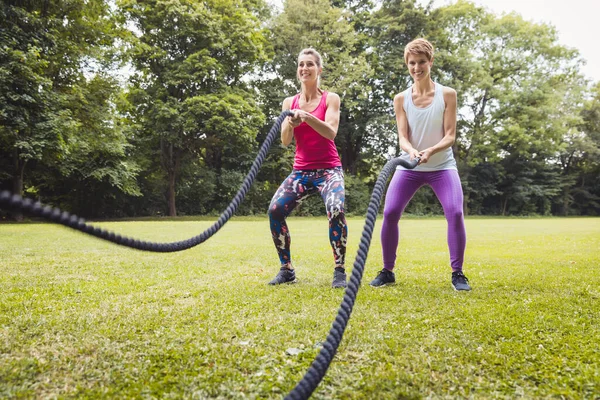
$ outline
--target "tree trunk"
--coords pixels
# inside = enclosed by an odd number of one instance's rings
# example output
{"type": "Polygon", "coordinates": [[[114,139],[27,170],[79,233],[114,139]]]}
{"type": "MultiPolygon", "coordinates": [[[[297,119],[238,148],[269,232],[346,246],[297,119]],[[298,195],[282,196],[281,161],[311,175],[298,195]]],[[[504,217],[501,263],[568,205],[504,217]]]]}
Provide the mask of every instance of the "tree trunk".
{"type": "Polygon", "coordinates": [[[176,172],[171,168],[168,172],[168,210],[169,216],[173,217],[177,216],[176,205],[175,188],[176,172]]]}
{"type": "MultiPolygon", "coordinates": [[[[17,149],[14,149],[13,157],[14,159],[14,166],[13,189],[13,193],[22,196],[23,194],[24,176],[24,172],[26,161],[19,158],[17,149]]],[[[13,217],[16,221],[21,222],[23,221],[23,214],[19,211],[13,212],[13,217]]]]}
{"type": "Polygon", "coordinates": [[[161,141],[161,146],[163,167],[164,167],[167,173],[168,186],[167,193],[168,216],[172,217],[177,216],[176,205],[176,180],[180,162],[179,161],[181,154],[180,150],[175,147],[172,143],[165,141],[161,141]]]}
{"type": "MultiPolygon", "coordinates": [[[[465,217],[469,215],[469,206],[470,192],[467,190],[463,190],[463,213],[465,217]]],[[[467,185],[467,189],[469,187],[468,182],[469,176],[469,172],[465,172],[461,178],[461,182],[463,182],[467,185]]]]}
{"type": "Polygon", "coordinates": [[[563,197],[563,203],[562,216],[567,216],[569,211],[570,203],[569,199],[570,191],[568,188],[565,188],[565,191],[563,197]]]}

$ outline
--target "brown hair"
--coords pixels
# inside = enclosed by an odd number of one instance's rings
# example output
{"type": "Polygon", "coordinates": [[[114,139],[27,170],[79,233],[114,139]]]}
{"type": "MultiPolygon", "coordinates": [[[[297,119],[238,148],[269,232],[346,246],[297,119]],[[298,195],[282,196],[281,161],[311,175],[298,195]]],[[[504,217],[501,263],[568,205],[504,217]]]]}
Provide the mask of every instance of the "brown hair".
{"type": "Polygon", "coordinates": [[[408,63],[408,57],[410,54],[415,55],[425,55],[430,62],[433,58],[434,54],[434,50],[433,46],[430,42],[423,38],[419,38],[412,41],[405,46],[404,54],[405,62],[408,63]]]}

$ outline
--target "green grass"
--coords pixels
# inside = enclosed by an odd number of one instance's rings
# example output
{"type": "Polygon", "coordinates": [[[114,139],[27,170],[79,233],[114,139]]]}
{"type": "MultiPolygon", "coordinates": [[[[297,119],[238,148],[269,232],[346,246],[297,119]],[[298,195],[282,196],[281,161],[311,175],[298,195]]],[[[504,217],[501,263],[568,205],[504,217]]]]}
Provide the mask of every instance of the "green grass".
{"type": "MultiPolygon", "coordinates": [[[[319,218],[289,218],[294,258],[300,283],[275,288],[266,285],[279,268],[266,219],[235,218],[206,243],[184,252],[169,254],[139,252],[111,244],[57,225],[43,224],[0,224],[0,398],[181,398],[200,399],[283,398],[303,376],[328,332],[344,292],[330,289],[333,267],[325,217],[319,218]],[[299,355],[286,355],[289,348],[303,350],[299,355]]],[[[376,289],[367,286],[382,266],[378,219],[359,296],[341,345],[326,376],[313,395],[315,399],[471,398],[476,399],[550,398],[595,399],[600,391],[600,218],[466,219],[468,239],[465,272],[475,290],[458,294],[451,289],[444,220],[440,218],[402,219],[396,286],[376,289]]],[[[199,234],[212,222],[187,220],[108,222],[97,224],[123,234],[154,241],[175,241],[199,234]]],[[[365,219],[349,219],[348,267],[353,264],[365,219]]]]}

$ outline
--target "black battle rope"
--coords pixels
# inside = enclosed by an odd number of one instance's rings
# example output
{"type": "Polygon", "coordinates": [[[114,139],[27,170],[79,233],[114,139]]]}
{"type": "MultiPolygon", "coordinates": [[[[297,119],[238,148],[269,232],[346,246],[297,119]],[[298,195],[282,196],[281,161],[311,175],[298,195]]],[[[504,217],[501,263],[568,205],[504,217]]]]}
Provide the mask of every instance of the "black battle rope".
{"type": "Polygon", "coordinates": [[[353,268],[351,277],[338,312],[327,337],[319,353],[301,380],[285,398],[293,400],[304,400],[309,398],[325,375],[340,343],[350,317],[363,274],[374,226],[379,208],[382,194],[391,172],[399,165],[412,170],[418,163],[418,159],[410,161],[397,158],[388,161],[380,173],[374,188],[368,208],[365,224],[353,268]]]}
{"type": "MultiPolygon", "coordinates": [[[[284,111],[278,118],[268,134],[242,186],[230,204],[217,221],[203,233],[184,241],[169,243],[153,243],[130,238],[86,224],[84,220],[59,209],[41,204],[6,191],[0,192],[0,207],[4,206],[39,216],[91,235],[122,245],[142,250],[158,252],[174,252],[190,248],[204,242],[220,229],[236,210],[253,182],[271,144],[285,117],[293,114],[289,111],[284,111]]],[[[309,398],[325,375],[338,348],[350,317],[362,277],[382,194],[391,173],[399,165],[412,170],[418,163],[418,159],[409,161],[397,158],[388,161],[380,173],[371,196],[366,219],[351,277],[336,317],[322,348],[302,379],[285,398],[293,400],[304,400],[309,398]]]]}
{"type": "Polygon", "coordinates": [[[257,156],[252,165],[250,170],[233,200],[215,223],[201,234],[186,240],[169,243],[155,243],[131,238],[87,224],[85,220],[62,210],[19,196],[6,191],[0,192],[0,207],[5,207],[35,215],[97,237],[117,244],[141,250],[156,252],[174,252],[188,249],[206,241],[222,227],[236,211],[252,184],[259,170],[274,139],[278,134],[285,117],[293,115],[292,111],[283,111],[274,123],[262,145],[257,156]]]}

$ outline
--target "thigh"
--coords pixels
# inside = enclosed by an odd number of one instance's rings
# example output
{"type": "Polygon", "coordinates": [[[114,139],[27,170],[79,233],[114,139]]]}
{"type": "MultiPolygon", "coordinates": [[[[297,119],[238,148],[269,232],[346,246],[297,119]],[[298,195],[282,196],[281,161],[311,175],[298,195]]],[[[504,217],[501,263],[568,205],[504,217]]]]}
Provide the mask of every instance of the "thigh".
{"type": "Polygon", "coordinates": [[[344,212],[345,194],[344,176],[341,167],[339,168],[327,169],[319,176],[317,178],[315,182],[315,186],[322,198],[324,202],[328,212],[344,212]]]}
{"type": "Polygon", "coordinates": [[[458,171],[454,170],[444,170],[440,171],[432,172],[431,179],[429,183],[441,204],[445,214],[449,215],[451,214],[462,213],[463,207],[463,194],[462,187],[458,171]]]}
{"type": "Polygon", "coordinates": [[[419,188],[423,186],[426,182],[426,173],[406,170],[396,170],[386,192],[384,211],[384,214],[401,214],[410,200],[419,188]]]}
{"type": "Polygon", "coordinates": [[[277,213],[287,217],[299,203],[311,193],[311,187],[310,180],[306,173],[299,171],[293,171],[281,184],[272,199],[269,208],[269,213],[277,213]]]}

